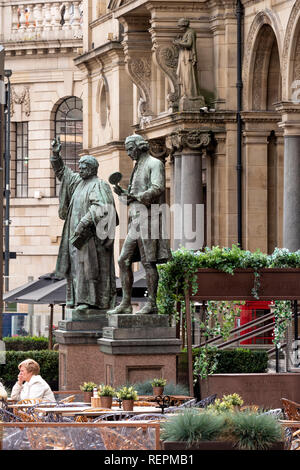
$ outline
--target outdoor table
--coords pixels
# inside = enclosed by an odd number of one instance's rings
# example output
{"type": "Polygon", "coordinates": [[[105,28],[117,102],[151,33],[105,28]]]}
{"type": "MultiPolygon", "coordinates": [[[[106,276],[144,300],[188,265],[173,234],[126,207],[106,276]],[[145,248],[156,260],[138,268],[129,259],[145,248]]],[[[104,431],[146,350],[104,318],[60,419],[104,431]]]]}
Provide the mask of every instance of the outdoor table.
{"type": "MultiPolygon", "coordinates": [[[[42,404],[44,403],[18,403],[10,404],[9,403],[8,408],[24,409],[27,408],[36,407],[36,408],[41,406],[49,408],[59,407],[60,405],[54,402],[52,403],[48,402],[50,403],[45,403],[45,405],[42,404]]],[[[82,407],[86,408],[90,406],[84,402],[72,402],[70,403],[64,404],[62,408],[67,409],[69,406],[74,407],[82,407]]]]}
{"type": "MultiPolygon", "coordinates": [[[[179,395],[171,395],[167,394],[167,395],[170,399],[170,405],[173,406],[177,406],[189,400],[193,399],[195,398],[191,396],[179,395]]],[[[144,396],[140,395],[139,396],[139,401],[144,401],[155,402],[155,396],[147,395],[144,396]]]]}
{"type": "Polygon", "coordinates": [[[152,406],[134,406],[132,411],[127,411],[113,405],[111,409],[99,409],[95,408],[94,410],[93,408],[86,410],[80,411],[78,409],[74,416],[88,416],[97,417],[106,414],[126,415],[131,414],[131,415],[142,414],[146,414],[161,413],[161,411],[158,407],[152,406]]]}

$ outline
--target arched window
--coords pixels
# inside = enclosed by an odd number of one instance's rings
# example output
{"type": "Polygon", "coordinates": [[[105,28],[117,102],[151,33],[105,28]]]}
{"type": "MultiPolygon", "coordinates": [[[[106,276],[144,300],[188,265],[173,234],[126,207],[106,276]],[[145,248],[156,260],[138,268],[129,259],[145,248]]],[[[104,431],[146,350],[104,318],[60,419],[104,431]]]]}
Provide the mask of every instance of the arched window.
{"type": "MultiPolygon", "coordinates": [[[[66,165],[74,171],[78,171],[79,153],[82,149],[82,136],[83,132],[82,111],[82,99],[75,97],[68,97],[59,106],[55,114],[55,138],[59,136],[62,146],[61,155],[66,165]]],[[[59,184],[57,181],[56,188],[56,194],[58,194],[59,184]]]]}

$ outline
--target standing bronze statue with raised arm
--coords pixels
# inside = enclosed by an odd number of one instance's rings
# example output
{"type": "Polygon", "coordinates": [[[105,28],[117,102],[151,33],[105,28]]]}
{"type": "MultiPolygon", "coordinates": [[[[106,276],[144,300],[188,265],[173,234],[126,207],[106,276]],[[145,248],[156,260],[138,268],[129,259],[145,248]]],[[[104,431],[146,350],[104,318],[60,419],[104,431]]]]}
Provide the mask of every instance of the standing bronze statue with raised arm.
{"type": "Polygon", "coordinates": [[[149,152],[149,144],[142,136],[135,134],[126,138],[125,147],[128,154],[136,163],[131,176],[127,191],[117,184],[113,189],[129,207],[129,216],[128,233],[124,242],[118,262],[120,269],[120,273],[123,295],[121,303],[114,309],[109,311],[110,314],[125,314],[132,313],[131,298],[133,279],[132,263],[140,260],[145,270],[148,294],[148,299],[143,308],[136,313],[140,314],[157,313],[156,301],[158,282],[157,264],[168,261],[171,256],[168,240],[163,238],[161,219],[158,210],[154,211],[157,216],[153,217],[153,205],[158,209],[165,190],[165,173],[164,164],[159,160],[151,156],[149,152]]]}
{"type": "Polygon", "coordinates": [[[51,163],[56,176],[61,182],[59,198],[59,217],[65,221],[56,266],[56,274],[68,280],[66,306],[70,308],[76,308],[75,313],[84,317],[92,310],[106,311],[115,306],[116,291],[113,244],[114,246],[114,224],[116,216],[113,195],[109,184],[97,177],[98,163],[94,156],[87,155],[80,158],[79,163],[79,173],[73,171],[64,164],[60,154],[61,144],[59,138],[52,141],[52,152],[51,163]]]}

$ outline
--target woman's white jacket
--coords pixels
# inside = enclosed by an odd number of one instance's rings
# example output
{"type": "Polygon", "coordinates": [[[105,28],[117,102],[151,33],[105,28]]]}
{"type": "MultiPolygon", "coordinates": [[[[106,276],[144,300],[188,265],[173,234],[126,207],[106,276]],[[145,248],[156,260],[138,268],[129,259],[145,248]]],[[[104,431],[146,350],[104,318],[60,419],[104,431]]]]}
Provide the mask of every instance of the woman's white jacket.
{"type": "Polygon", "coordinates": [[[55,398],[53,393],[50,387],[44,379],[39,375],[33,375],[29,381],[24,383],[23,385],[19,385],[18,382],[13,386],[11,394],[11,398],[18,401],[26,399],[31,399],[40,398],[46,402],[55,402],[55,398]]]}

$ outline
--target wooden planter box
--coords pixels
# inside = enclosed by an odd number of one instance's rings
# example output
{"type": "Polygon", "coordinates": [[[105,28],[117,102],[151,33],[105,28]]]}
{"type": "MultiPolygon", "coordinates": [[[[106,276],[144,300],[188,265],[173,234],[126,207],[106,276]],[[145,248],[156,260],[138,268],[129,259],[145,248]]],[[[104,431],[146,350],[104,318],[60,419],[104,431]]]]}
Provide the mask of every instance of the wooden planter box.
{"type": "MultiPolygon", "coordinates": [[[[181,441],[179,442],[167,442],[161,441],[161,450],[171,451],[175,450],[177,451],[198,450],[211,451],[218,450],[222,451],[229,450],[241,450],[236,447],[232,441],[205,441],[199,442],[191,446],[186,443],[181,441]]],[[[284,450],[284,441],[280,441],[273,444],[268,450],[274,451],[275,450],[284,450]]]]}
{"type": "MultiPolygon", "coordinates": [[[[214,269],[209,269],[203,268],[198,270],[197,277],[198,289],[196,294],[192,294],[192,288],[189,294],[191,299],[196,301],[205,300],[256,300],[251,293],[254,286],[254,273],[253,269],[237,269],[233,275],[214,269]]],[[[260,286],[258,291],[259,299],[263,301],[280,300],[295,300],[300,298],[300,268],[265,268],[260,270],[260,286]]]]}

